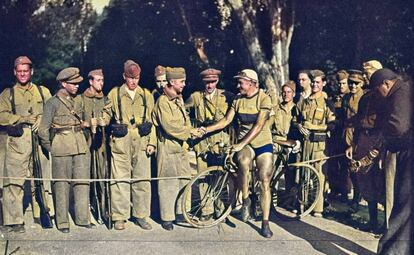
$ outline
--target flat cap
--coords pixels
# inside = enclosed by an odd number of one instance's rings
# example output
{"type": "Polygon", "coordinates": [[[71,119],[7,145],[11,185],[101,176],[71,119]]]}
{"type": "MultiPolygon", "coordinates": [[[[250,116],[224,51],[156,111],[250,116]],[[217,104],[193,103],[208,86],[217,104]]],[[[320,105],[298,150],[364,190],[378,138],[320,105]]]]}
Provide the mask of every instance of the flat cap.
{"type": "Polygon", "coordinates": [[[158,65],[157,65],[154,71],[154,75],[155,77],[163,75],[167,74],[166,73],[166,68],[164,66],[158,65]]]}
{"type": "Polygon", "coordinates": [[[258,83],[258,76],[256,72],[254,70],[250,69],[243,69],[235,76],[232,78],[239,79],[244,79],[258,83]]]}
{"type": "Polygon", "coordinates": [[[394,79],[398,77],[396,73],[389,69],[385,68],[381,69],[380,69],[374,72],[370,79],[370,86],[375,87],[379,86],[380,85],[385,81],[383,80],[390,80],[394,79]]]}
{"type": "Polygon", "coordinates": [[[296,83],[292,80],[290,80],[286,82],[282,87],[283,90],[283,87],[288,87],[292,89],[294,93],[295,91],[296,93],[296,83]]]}
{"type": "Polygon", "coordinates": [[[200,71],[200,75],[203,81],[215,81],[219,79],[219,75],[221,74],[221,71],[216,69],[211,68],[207,68],[209,69],[206,69],[201,72],[200,71]]]}
{"type": "Polygon", "coordinates": [[[184,68],[180,67],[167,67],[166,70],[166,77],[168,80],[175,79],[185,79],[186,77],[186,73],[184,68]]]}
{"type": "Polygon", "coordinates": [[[88,73],[88,77],[91,78],[95,75],[100,76],[104,77],[102,76],[104,76],[102,69],[94,69],[96,70],[92,70],[88,73]]]}
{"type": "Polygon", "coordinates": [[[383,68],[382,64],[379,61],[375,60],[371,60],[363,63],[363,69],[365,70],[370,69],[374,69],[376,70],[381,69],[383,68]]]}
{"type": "Polygon", "coordinates": [[[359,82],[363,82],[365,81],[363,76],[363,72],[359,70],[353,69],[349,69],[351,70],[348,70],[349,75],[348,79],[359,83],[359,82]]]}
{"type": "Polygon", "coordinates": [[[341,70],[336,73],[336,77],[337,81],[342,81],[340,80],[348,79],[349,75],[349,73],[345,70],[341,70]]]}
{"type": "Polygon", "coordinates": [[[80,71],[79,68],[73,67],[69,67],[64,69],[59,72],[56,78],[57,81],[59,81],[76,84],[81,82],[83,81],[83,77],[80,75],[80,71]]]}
{"type": "Polygon", "coordinates": [[[31,67],[32,65],[32,61],[26,56],[20,56],[16,58],[14,62],[14,67],[17,67],[17,65],[26,64],[30,65],[31,67]]]}
{"type": "Polygon", "coordinates": [[[129,78],[139,78],[141,72],[141,68],[140,67],[137,63],[132,60],[127,60],[124,64],[124,75],[129,78]]]}

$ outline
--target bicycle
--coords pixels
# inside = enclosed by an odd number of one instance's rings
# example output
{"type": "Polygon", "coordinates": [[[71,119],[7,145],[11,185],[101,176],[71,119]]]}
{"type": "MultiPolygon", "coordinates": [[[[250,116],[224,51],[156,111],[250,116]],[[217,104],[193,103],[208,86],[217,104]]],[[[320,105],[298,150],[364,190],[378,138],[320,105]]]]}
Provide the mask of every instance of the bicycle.
{"type": "MultiPolygon", "coordinates": [[[[210,167],[205,171],[195,175],[187,185],[183,193],[183,198],[181,206],[185,220],[191,225],[197,228],[205,228],[214,226],[226,219],[231,212],[236,200],[235,184],[235,180],[237,173],[237,166],[234,162],[233,155],[223,150],[219,157],[222,161],[222,165],[210,167]],[[209,208],[211,219],[203,220],[204,212],[209,208]],[[205,194],[201,194],[200,189],[204,184],[205,194]],[[191,198],[191,204],[186,202],[191,198]]],[[[298,219],[310,213],[316,204],[316,199],[322,195],[319,176],[315,168],[307,164],[296,163],[299,175],[297,181],[291,184],[286,182],[285,173],[289,170],[287,162],[288,148],[292,147],[292,141],[278,142],[285,149],[278,153],[274,164],[275,168],[271,178],[272,203],[277,216],[288,219],[298,219]]],[[[253,161],[250,186],[250,193],[253,198],[252,208],[256,217],[259,217],[261,213],[260,200],[260,191],[259,182],[256,176],[255,166],[253,161]]]]}

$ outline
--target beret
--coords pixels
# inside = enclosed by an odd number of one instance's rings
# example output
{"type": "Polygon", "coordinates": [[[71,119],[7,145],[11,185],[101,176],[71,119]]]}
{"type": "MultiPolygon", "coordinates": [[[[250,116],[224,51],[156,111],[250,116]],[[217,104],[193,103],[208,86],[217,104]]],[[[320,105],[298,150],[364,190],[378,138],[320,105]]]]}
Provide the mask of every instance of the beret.
{"type": "Polygon", "coordinates": [[[88,73],[88,77],[91,77],[95,75],[100,76],[104,77],[102,76],[104,76],[102,69],[96,69],[94,70],[93,70],[88,73]]]}
{"type": "Polygon", "coordinates": [[[243,69],[235,76],[232,78],[239,79],[244,79],[249,80],[254,82],[258,82],[258,76],[256,72],[254,70],[250,69],[243,69]]]}
{"type": "Polygon", "coordinates": [[[398,77],[396,73],[389,69],[385,68],[377,70],[373,73],[370,79],[370,86],[375,87],[376,87],[382,84],[384,80],[390,80],[394,79],[398,77]]]}
{"type": "Polygon", "coordinates": [[[32,61],[26,56],[20,56],[16,58],[14,62],[14,67],[18,66],[16,65],[27,64],[31,66],[32,65],[32,61]]]}
{"type": "Polygon", "coordinates": [[[168,80],[175,79],[182,79],[186,78],[186,73],[184,68],[180,67],[167,67],[166,70],[166,77],[168,80]]]}
{"type": "Polygon", "coordinates": [[[200,74],[201,77],[203,81],[215,81],[219,79],[219,75],[221,74],[221,71],[216,69],[210,68],[203,70],[200,74]]]}
{"type": "Polygon", "coordinates": [[[129,78],[138,78],[141,72],[141,68],[140,67],[137,63],[132,60],[127,60],[124,64],[124,75],[129,78]]]}
{"type": "Polygon", "coordinates": [[[69,67],[64,69],[59,72],[56,78],[57,81],[61,81],[69,83],[73,83],[75,84],[79,83],[83,81],[83,77],[81,75],[80,77],[80,72],[79,68],[73,67],[69,67]]]}
{"type": "Polygon", "coordinates": [[[351,69],[349,70],[348,71],[349,75],[348,79],[354,81],[359,82],[363,82],[365,81],[363,76],[363,72],[359,70],[351,69]]]}
{"type": "Polygon", "coordinates": [[[286,82],[282,87],[283,90],[283,87],[288,87],[292,89],[294,93],[295,91],[296,93],[296,83],[294,81],[290,80],[286,82]]]}
{"type": "Polygon", "coordinates": [[[349,73],[345,70],[341,70],[336,73],[336,77],[337,81],[344,80],[344,79],[348,79],[349,73]]]}
{"type": "Polygon", "coordinates": [[[166,74],[166,70],[164,66],[159,65],[157,66],[156,67],[154,71],[154,75],[155,77],[159,76],[164,75],[166,74]]]}
{"type": "Polygon", "coordinates": [[[382,64],[379,61],[375,60],[371,60],[363,63],[363,68],[364,70],[371,69],[375,69],[377,70],[383,68],[382,64]]]}

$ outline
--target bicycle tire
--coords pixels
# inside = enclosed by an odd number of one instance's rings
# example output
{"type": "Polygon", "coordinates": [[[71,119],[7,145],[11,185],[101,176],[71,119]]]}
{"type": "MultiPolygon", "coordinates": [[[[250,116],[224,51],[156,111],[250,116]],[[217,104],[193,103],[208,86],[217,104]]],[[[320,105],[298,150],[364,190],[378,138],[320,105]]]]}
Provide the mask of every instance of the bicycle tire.
{"type": "Polygon", "coordinates": [[[297,220],[302,218],[309,214],[314,208],[320,196],[322,196],[322,190],[320,177],[317,170],[312,166],[308,164],[300,164],[296,167],[290,167],[287,171],[295,171],[296,175],[295,174],[296,181],[288,187],[286,179],[285,180],[286,167],[283,167],[282,171],[279,172],[272,183],[272,204],[277,216],[285,220],[297,220]]]}
{"type": "Polygon", "coordinates": [[[181,206],[184,218],[191,225],[197,228],[204,228],[213,227],[225,219],[230,214],[235,198],[232,188],[234,185],[233,175],[228,171],[217,168],[212,168],[202,172],[193,177],[191,181],[186,186],[183,195],[181,206]],[[208,220],[202,220],[201,217],[206,215],[203,214],[205,209],[209,210],[212,218],[208,220]],[[200,186],[204,184],[207,188],[204,195],[200,193],[200,186]],[[191,197],[191,204],[187,202],[191,197]]]}

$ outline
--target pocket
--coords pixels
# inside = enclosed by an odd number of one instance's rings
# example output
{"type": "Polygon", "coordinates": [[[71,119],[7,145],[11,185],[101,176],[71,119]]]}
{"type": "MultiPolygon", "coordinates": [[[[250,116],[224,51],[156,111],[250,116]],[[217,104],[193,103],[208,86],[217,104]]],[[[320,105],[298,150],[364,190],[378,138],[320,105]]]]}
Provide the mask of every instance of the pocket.
{"type": "Polygon", "coordinates": [[[314,114],[314,120],[322,121],[324,117],[324,110],[321,108],[316,108],[314,114]]]}
{"type": "Polygon", "coordinates": [[[113,137],[111,138],[111,142],[110,144],[112,153],[119,154],[125,154],[128,147],[127,144],[128,135],[124,137],[113,137]]]}

